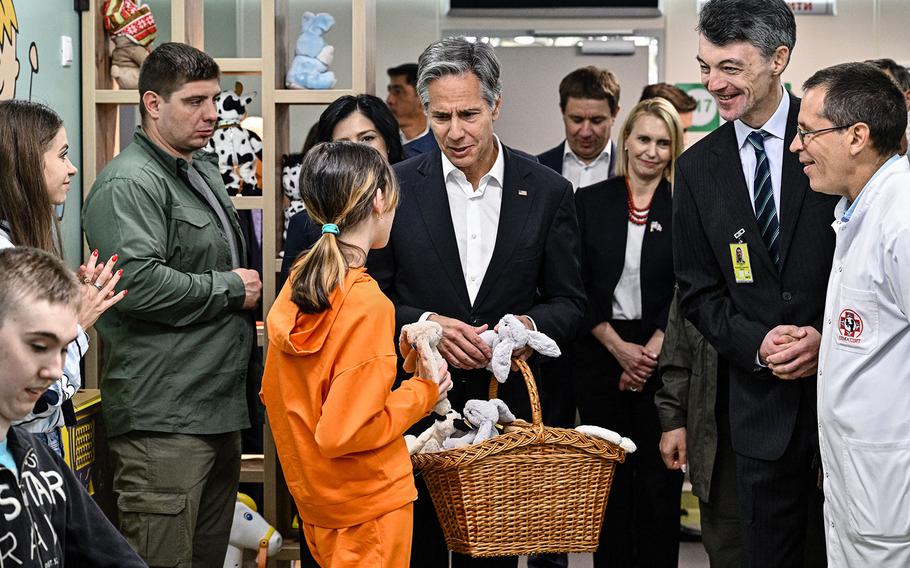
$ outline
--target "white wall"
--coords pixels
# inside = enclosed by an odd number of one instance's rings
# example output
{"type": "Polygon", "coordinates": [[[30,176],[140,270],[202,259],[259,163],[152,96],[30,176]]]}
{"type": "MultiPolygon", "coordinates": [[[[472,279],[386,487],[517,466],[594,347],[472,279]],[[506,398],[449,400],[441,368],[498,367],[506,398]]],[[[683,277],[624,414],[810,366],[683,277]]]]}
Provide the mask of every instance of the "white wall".
{"type": "MultiPolygon", "coordinates": [[[[383,92],[387,81],[385,69],[406,61],[414,61],[425,46],[450,30],[534,30],[565,31],[568,35],[581,31],[640,30],[648,32],[659,31],[665,35],[659,71],[659,79],[671,82],[697,82],[699,78],[695,58],[697,47],[695,0],[665,0],[665,15],[657,18],[451,18],[444,15],[441,0],[377,0],[377,90],[383,92]]],[[[910,65],[910,0],[838,0],[837,16],[797,16],[797,42],[791,63],[784,77],[798,94],[800,85],[816,70],[835,63],[881,57],[889,57],[910,65]]],[[[554,93],[559,80],[569,69],[542,68],[531,57],[521,71],[540,74],[539,82],[552,83],[554,93]]],[[[539,95],[541,113],[551,111],[553,98],[549,92],[539,95]]],[[[628,109],[632,98],[630,89],[624,89],[623,103],[628,109]]],[[[690,136],[690,143],[696,140],[697,136],[690,136]]]]}

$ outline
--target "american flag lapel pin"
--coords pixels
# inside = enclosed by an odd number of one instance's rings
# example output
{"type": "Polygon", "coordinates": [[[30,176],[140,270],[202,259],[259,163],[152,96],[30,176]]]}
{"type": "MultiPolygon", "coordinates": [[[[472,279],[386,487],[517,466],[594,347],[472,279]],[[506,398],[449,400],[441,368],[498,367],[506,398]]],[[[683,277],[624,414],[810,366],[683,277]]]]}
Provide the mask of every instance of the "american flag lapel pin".
{"type": "Polygon", "coordinates": [[[518,193],[519,196],[526,197],[528,194],[527,190],[521,189],[519,189],[517,193],[518,193]]]}

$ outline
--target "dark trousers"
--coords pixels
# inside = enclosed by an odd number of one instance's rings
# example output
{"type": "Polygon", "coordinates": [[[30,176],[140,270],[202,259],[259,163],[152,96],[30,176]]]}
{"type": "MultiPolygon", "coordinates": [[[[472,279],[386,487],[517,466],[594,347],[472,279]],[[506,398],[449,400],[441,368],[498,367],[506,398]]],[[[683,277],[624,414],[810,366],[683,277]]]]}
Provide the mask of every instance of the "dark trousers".
{"type": "Polygon", "coordinates": [[[540,394],[540,399],[544,424],[548,426],[567,428],[575,427],[576,407],[572,377],[573,361],[573,353],[571,347],[560,346],[563,354],[555,359],[544,358],[541,363],[540,394]]]}
{"type": "Polygon", "coordinates": [[[808,397],[811,393],[805,392],[801,401],[792,438],[782,457],[775,461],[762,460],[740,455],[736,455],[740,515],[742,523],[743,566],[761,568],[772,566],[779,568],[826,565],[823,535],[822,493],[818,486],[817,422],[808,397]]]}
{"type": "MultiPolygon", "coordinates": [[[[618,391],[617,384],[623,368],[602,346],[586,342],[585,348],[600,354],[586,353],[586,360],[599,362],[595,367],[578,371],[576,398],[582,423],[606,427],[632,439],[638,451],[626,455],[626,462],[617,466],[606,510],[598,549],[594,556],[594,567],[631,568],[639,566],[651,568],[676,567],[678,563],[681,486],[683,478],[681,472],[668,470],[661,459],[659,448],[661,430],[654,401],[654,394],[660,385],[656,375],[649,380],[641,393],[618,391]]],[[[610,323],[625,341],[644,345],[653,331],[644,329],[639,321],[610,323]]]]}
{"type": "Polygon", "coordinates": [[[699,500],[703,544],[707,552],[712,568],[740,568],[742,564],[741,526],[739,512],[739,504],[736,480],[736,456],[732,447],[729,418],[729,374],[723,371],[718,378],[717,397],[715,408],[717,427],[717,444],[709,492],[707,501],[699,500]]]}
{"type": "Polygon", "coordinates": [[[227,549],[239,479],[241,449],[239,432],[210,435],[191,435],[133,431],[109,439],[109,446],[114,472],[114,492],[117,499],[120,530],[140,556],[152,567],[211,568],[222,566],[227,549]]]}

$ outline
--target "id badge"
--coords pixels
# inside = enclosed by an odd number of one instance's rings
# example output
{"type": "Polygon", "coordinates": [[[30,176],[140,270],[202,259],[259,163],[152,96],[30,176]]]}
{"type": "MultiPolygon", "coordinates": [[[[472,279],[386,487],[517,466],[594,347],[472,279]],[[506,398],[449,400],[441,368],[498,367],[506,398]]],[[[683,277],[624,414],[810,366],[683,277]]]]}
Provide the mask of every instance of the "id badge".
{"type": "Polygon", "coordinates": [[[735,282],[739,284],[752,283],[754,282],[752,274],[748,248],[746,243],[739,242],[729,244],[735,282]]]}

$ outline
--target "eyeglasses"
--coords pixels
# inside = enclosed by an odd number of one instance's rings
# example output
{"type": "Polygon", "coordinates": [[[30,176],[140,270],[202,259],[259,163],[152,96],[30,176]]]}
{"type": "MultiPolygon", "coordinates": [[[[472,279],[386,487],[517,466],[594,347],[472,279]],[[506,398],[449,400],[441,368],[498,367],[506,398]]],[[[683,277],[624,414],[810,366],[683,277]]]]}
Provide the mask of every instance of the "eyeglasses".
{"type": "Polygon", "coordinates": [[[797,133],[800,139],[801,144],[805,145],[806,141],[806,137],[810,135],[814,135],[830,131],[838,130],[848,128],[853,125],[852,124],[848,125],[844,125],[825,128],[813,130],[803,130],[797,126],[797,133]]]}

